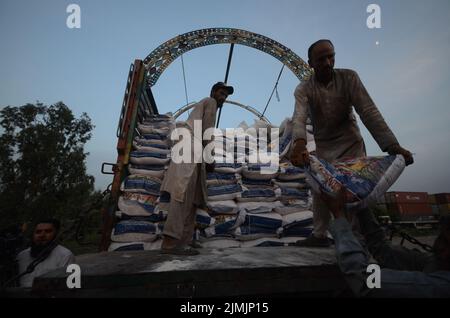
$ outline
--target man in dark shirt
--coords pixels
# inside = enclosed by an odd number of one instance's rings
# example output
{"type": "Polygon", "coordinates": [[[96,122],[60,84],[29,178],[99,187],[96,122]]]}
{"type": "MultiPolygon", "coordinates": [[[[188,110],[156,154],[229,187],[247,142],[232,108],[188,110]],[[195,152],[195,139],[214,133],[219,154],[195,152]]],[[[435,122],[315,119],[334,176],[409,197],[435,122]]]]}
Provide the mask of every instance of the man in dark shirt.
{"type": "Polygon", "coordinates": [[[367,271],[369,263],[369,255],[354,235],[349,224],[344,215],[344,192],[340,192],[335,199],[323,194],[321,197],[335,218],[329,227],[335,241],[335,247],[338,264],[348,284],[357,297],[406,297],[421,298],[450,297],[450,221],[449,217],[441,219],[441,230],[435,241],[432,254],[423,253],[397,246],[392,246],[385,236],[384,232],[370,211],[365,209],[355,212],[360,224],[361,230],[369,251],[381,267],[380,274],[380,288],[369,288],[367,281],[371,273],[367,271]]]}

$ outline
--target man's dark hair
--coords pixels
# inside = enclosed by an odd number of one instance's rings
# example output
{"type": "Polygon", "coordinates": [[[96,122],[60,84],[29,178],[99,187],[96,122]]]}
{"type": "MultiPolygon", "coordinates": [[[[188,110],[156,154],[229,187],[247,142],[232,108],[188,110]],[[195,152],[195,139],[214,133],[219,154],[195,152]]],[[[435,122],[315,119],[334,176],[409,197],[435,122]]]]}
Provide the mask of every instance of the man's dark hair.
{"type": "Polygon", "coordinates": [[[314,47],[323,42],[327,42],[333,46],[334,47],[333,43],[330,40],[326,39],[321,39],[317,41],[312,44],[311,45],[308,49],[308,60],[311,60],[312,51],[314,48],[314,47]]]}
{"type": "Polygon", "coordinates": [[[56,235],[59,231],[60,227],[60,221],[54,218],[44,218],[46,219],[41,219],[36,222],[35,225],[35,229],[38,224],[43,224],[43,223],[47,224],[51,224],[53,225],[55,229],[55,231],[56,235]]]}

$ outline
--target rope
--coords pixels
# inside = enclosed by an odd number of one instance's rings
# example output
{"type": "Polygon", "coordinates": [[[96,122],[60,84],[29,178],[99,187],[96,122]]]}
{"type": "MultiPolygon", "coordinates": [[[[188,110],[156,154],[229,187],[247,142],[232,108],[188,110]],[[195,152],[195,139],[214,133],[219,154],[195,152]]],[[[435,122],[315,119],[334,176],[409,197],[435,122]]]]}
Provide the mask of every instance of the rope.
{"type": "MultiPolygon", "coordinates": [[[[181,55],[182,68],[184,84],[185,94],[186,101],[186,105],[188,105],[189,104],[188,99],[187,86],[186,82],[185,69],[184,64],[183,55],[181,55]]],[[[188,117],[190,114],[189,109],[188,111],[188,117]]]]}
{"type": "Polygon", "coordinates": [[[274,93],[276,92],[277,100],[280,101],[278,93],[277,88],[279,81],[279,80],[284,69],[285,65],[283,64],[277,79],[274,87],[268,101],[260,118],[264,115],[272,98],[274,93]]]}

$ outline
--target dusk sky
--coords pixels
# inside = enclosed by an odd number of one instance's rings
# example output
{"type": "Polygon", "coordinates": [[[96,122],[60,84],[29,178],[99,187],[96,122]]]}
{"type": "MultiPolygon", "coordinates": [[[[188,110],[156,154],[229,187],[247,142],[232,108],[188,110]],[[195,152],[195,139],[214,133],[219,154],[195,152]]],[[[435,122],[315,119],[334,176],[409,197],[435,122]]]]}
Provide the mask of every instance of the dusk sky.
{"type": "MultiPolygon", "coordinates": [[[[360,1],[239,0],[217,1],[196,0],[186,1],[138,1],[70,0],[10,1],[0,0],[0,37],[2,45],[0,64],[0,107],[19,106],[38,100],[48,105],[61,101],[68,105],[77,116],[86,111],[96,127],[86,149],[90,154],[87,162],[88,172],[96,177],[96,188],[104,190],[113,177],[100,175],[101,162],[116,162],[116,132],[129,66],[136,59],[143,59],[162,43],[180,34],[203,28],[224,27],[243,29],[270,37],[291,49],[306,61],[310,43],[322,38],[333,40],[336,52],[336,68],[348,68],[356,70],[373,99],[402,146],[414,153],[415,163],[407,168],[391,189],[401,191],[450,192],[450,106],[450,1],[360,1]],[[66,26],[67,6],[73,2],[81,7],[81,29],[70,29],[66,26]],[[381,29],[368,29],[366,7],[372,3],[378,4],[381,9],[381,29]]],[[[263,111],[282,65],[278,60],[258,50],[236,45],[228,83],[235,87],[235,93],[230,99],[263,111]]],[[[184,56],[189,102],[198,101],[207,96],[213,83],[224,79],[229,45],[215,45],[189,51],[184,56]]],[[[181,62],[179,57],[166,70],[152,89],[160,112],[175,111],[186,103],[181,62]]],[[[274,96],[266,114],[272,123],[278,125],[293,113],[294,105],[293,91],[300,81],[286,67],[279,82],[279,102],[274,96]]],[[[253,124],[253,114],[230,105],[224,105],[220,127],[235,127],[242,121],[253,124]]],[[[360,121],[369,156],[384,154],[360,121]]]]}

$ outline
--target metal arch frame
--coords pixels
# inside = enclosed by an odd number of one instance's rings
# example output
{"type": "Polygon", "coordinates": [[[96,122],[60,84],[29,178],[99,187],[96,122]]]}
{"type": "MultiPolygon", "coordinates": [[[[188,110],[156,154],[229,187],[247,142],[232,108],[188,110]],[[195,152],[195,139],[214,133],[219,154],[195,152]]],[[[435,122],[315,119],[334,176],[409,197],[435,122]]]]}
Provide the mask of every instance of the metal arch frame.
{"type": "MultiPolygon", "coordinates": [[[[260,119],[264,121],[269,124],[271,124],[271,123],[264,115],[254,108],[252,106],[244,105],[238,102],[227,100],[224,102],[227,103],[235,105],[244,109],[252,113],[260,119]]],[[[193,107],[196,103],[197,102],[193,102],[180,108],[173,114],[174,118],[177,118],[187,111],[193,108],[193,107]]]]}
{"type": "Polygon", "coordinates": [[[147,82],[150,87],[154,86],[165,69],[178,57],[184,53],[199,47],[218,44],[239,44],[254,48],[271,55],[280,61],[294,73],[300,81],[307,79],[312,73],[312,69],[296,54],[288,48],[278,42],[259,34],[240,29],[228,28],[209,28],[197,30],[179,35],[162,44],[148,55],[143,61],[146,71],[147,82]]]}

